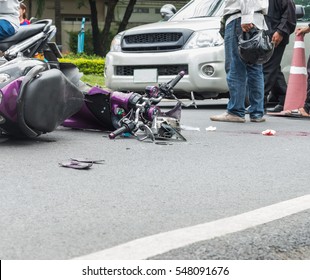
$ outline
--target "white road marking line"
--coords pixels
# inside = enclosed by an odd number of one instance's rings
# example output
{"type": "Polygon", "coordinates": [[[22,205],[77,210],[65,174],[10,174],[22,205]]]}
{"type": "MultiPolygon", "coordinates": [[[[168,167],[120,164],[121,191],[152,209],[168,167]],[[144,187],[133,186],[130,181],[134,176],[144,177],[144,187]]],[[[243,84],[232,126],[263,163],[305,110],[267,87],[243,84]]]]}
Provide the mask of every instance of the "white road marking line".
{"type": "Polygon", "coordinates": [[[107,249],[87,255],[75,258],[73,259],[88,260],[141,260],[149,258],[156,255],[165,253],[171,250],[186,246],[198,242],[208,240],[213,238],[240,231],[286,217],[290,215],[310,209],[310,194],[297,198],[285,201],[238,215],[206,223],[157,234],[135,240],[107,249]]]}

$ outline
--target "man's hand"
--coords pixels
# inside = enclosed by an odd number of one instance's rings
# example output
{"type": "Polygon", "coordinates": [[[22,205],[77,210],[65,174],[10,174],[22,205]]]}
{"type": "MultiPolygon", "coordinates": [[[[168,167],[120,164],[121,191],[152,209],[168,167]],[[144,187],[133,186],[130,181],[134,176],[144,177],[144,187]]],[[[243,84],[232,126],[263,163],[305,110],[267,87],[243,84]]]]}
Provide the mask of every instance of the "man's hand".
{"type": "Polygon", "coordinates": [[[275,32],[272,37],[272,44],[273,42],[275,47],[276,47],[280,44],[283,39],[283,37],[279,32],[275,32]]]}
{"type": "Polygon", "coordinates": [[[247,24],[241,24],[242,31],[244,32],[248,32],[255,26],[251,23],[247,24]]]}
{"type": "Polygon", "coordinates": [[[295,34],[296,35],[305,35],[305,34],[310,32],[310,27],[308,26],[300,28],[298,28],[296,29],[295,34]]]}

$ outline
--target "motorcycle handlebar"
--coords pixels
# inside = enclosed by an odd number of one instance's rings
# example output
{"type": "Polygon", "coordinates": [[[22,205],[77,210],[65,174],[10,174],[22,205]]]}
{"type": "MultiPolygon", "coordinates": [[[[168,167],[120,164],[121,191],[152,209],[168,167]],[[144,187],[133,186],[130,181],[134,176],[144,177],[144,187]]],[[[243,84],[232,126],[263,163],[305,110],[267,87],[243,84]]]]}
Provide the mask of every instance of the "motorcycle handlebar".
{"type": "Polygon", "coordinates": [[[124,119],[122,123],[122,126],[109,134],[109,138],[111,139],[115,139],[118,136],[123,133],[129,132],[133,132],[136,128],[136,125],[137,123],[129,119],[124,119]]]}
{"type": "Polygon", "coordinates": [[[185,71],[180,71],[175,78],[171,80],[167,83],[163,84],[160,85],[160,92],[163,94],[161,94],[163,97],[168,96],[173,96],[173,89],[176,84],[182,79],[185,74],[185,71]]]}
{"type": "Polygon", "coordinates": [[[150,106],[152,104],[160,102],[161,99],[165,96],[173,96],[173,87],[182,79],[185,74],[185,71],[182,71],[178,73],[176,77],[167,83],[160,86],[160,90],[162,94],[156,98],[153,97],[149,98],[142,97],[138,94],[139,95],[131,95],[134,97],[131,101],[131,105],[136,109],[135,112],[135,119],[131,120],[127,118],[123,119],[122,122],[121,127],[110,133],[109,136],[110,139],[115,139],[115,138],[123,133],[129,132],[131,133],[137,130],[139,119],[139,117],[140,111],[144,112],[146,106],[150,106]],[[140,103],[141,101],[142,99],[142,103],[140,103]]]}
{"type": "Polygon", "coordinates": [[[168,83],[170,87],[171,88],[172,88],[182,79],[185,74],[185,71],[182,71],[178,73],[177,76],[168,83]]]}
{"type": "Polygon", "coordinates": [[[122,126],[113,132],[110,133],[109,136],[110,139],[115,139],[115,138],[123,133],[128,132],[128,126],[124,126],[126,125],[122,126]]]}

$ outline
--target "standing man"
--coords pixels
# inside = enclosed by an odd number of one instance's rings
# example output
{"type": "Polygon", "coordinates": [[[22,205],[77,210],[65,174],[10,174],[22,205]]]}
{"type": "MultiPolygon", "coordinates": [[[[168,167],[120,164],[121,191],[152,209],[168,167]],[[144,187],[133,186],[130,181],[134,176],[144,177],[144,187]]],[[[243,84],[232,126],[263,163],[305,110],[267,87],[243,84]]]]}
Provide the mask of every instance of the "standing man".
{"type": "Polygon", "coordinates": [[[265,96],[266,100],[270,92],[277,98],[279,103],[273,109],[267,110],[271,112],[280,112],[283,110],[287,85],[283,74],[281,70],[281,61],[286,47],[289,42],[289,35],[294,32],[296,25],[296,17],[295,4],[293,0],[269,0],[269,6],[268,13],[266,16],[266,20],[268,27],[268,32],[275,47],[274,52],[270,60],[263,65],[264,73],[264,80],[265,96]]]}
{"type": "Polygon", "coordinates": [[[19,20],[19,12],[20,2],[17,0],[0,0],[0,40],[4,40],[3,39],[13,35],[16,33],[20,25],[19,20]]]}
{"type": "Polygon", "coordinates": [[[238,37],[244,32],[249,32],[255,26],[259,29],[268,29],[264,17],[268,10],[268,0],[225,0],[224,9],[224,15],[226,19],[224,42],[225,40],[225,66],[230,97],[227,107],[227,111],[223,114],[210,117],[211,121],[234,122],[245,123],[245,99],[248,87],[249,97],[251,106],[249,110],[250,118],[250,122],[262,122],[266,120],[263,118],[264,112],[264,87],[263,66],[256,64],[250,65],[246,63],[240,58],[238,50],[238,37]]]}

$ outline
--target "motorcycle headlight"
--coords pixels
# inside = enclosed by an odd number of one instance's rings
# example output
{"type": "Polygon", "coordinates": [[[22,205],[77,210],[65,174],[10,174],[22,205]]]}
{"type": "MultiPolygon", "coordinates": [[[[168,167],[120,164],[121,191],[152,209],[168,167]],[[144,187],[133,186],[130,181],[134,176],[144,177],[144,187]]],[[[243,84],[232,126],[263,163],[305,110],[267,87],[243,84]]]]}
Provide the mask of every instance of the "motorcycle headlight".
{"type": "Polygon", "coordinates": [[[223,45],[224,41],[220,34],[218,30],[202,30],[204,31],[199,31],[195,32],[185,46],[184,49],[193,49],[209,47],[214,47],[218,46],[223,45]]]}
{"type": "Polygon", "coordinates": [[[116,35],[113,39],[111,43],[110,50],[112,52],[120,52],[121,50],[121,43],[122,33],[120,33],[116,35]]]}

